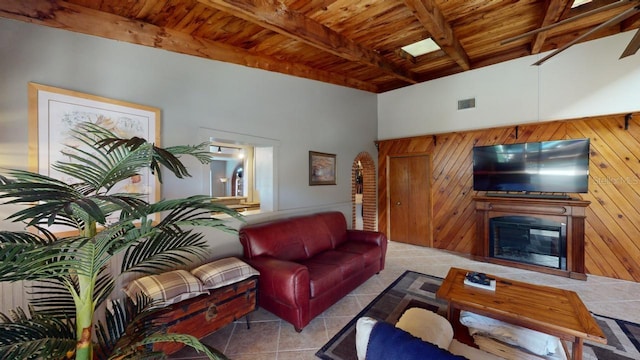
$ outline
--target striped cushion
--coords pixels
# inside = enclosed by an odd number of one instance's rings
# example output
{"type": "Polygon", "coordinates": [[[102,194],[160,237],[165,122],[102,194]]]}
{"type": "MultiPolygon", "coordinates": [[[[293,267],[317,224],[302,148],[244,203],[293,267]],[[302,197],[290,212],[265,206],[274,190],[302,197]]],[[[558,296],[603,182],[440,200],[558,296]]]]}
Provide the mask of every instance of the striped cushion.
{"type": "Polygon", "coordinates": [[[191,273],[201,280],[204,285],[204,289],[214,289],[240,281],[259,274],[259,272],[244,262],[234,257],[228,257],[209,263],[200,266],[192,270],[191,273]]]}
{"type": "Polygon", "coordinates": [[[209,293],[203,288],[203,284],[189,272],[184,270],[176,270],[160,274],[147,276],[134,280],[125,287],[124,291],[130,298],[135,299],[137,294],[144,294],[156,302],[153,307],[164,307],[190,298],[209,293]]]}

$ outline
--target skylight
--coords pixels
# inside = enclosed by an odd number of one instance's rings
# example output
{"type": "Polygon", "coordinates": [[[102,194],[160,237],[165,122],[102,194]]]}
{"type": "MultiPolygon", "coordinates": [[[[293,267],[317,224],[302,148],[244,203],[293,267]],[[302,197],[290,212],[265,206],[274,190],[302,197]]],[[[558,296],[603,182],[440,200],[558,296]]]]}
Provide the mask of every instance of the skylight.
{"type": "Polygon", "coordinates": [[[572,5],[571,8],[575,8],[579,6],[584,5],[584,4],[592,2],[592,0],[574,0],[572,5]]]}
{"type": "Polygon", "coordinates": [[[441,49],[431,38],[428,38],[400,48],[414,57],[416,57],[441,49]]]}

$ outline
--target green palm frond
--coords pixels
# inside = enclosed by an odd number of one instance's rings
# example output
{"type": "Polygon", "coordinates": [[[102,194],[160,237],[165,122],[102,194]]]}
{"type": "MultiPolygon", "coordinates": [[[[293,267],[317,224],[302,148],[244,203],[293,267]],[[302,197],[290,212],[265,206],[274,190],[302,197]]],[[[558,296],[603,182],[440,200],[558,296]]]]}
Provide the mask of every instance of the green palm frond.
{"type": "Polygon", "coordinates": [[[162,326],[152,321],[147,322],[139,320],[140,318],[149,317],[156,312],[149,309],[152,300],[144,295],[138,294],[134,302],[128,298],[111,301],[105,315],[104,323],[100,321],[96,324],[95,329],[99,350],[97,355],[99,359],[105,359],[117,349],[122,346],[133,343],[162,329],[162,326]],[[136,337],[132,341],[131,337],[136,337]],[[128,334],[128,338],[124,338],[128,334]]]}
{"type": "Polygon", "coordinates": [[[30,304],[39,314],[56,318],[61,319],[71,318],[75,317],[75,303],[73,297],[69,291],[67,284],[71,283],[77,289],[74,279],[66,278],[68,279],[59,279],[43,280],[30,286],[28,294],[32,296],[30,304]]]}
{"type": "Polygon", "coordinates": [[[51,238],[42,237],[30,232],[22,232],[0,231],[0,281],[16,281],[25,279],[20,274],[24,267],[23,262],[24,254],[41,248],[52,242],[51,238]]]}
{"type": "Polygon", "coordinates": [[[181,155],[189,155],[195,157],[199,162],[203,164],[207,164],[211,162],[212,153],[208,150],[209,148],[209,142],[204,142],[195,146],[183,145],[166,147],[165,150],[179,157],[181,155]]]}
{"type": "Polygon", "coordinates": [[[13,203],[33,205],[13,214],[8,218],[14,221],[24,221],[29,226],[34,226],[40,224],[49,226],[54,225],[62,225],[81,228],[86,221],[95,221],[101,224],[105,224],[105,216],[122,209],[134,214],[138,208],[144,207],[146,203],[135,194],[88,195],[96,190],[93,186],[82,183],[69,185],[61,181],[41,175],[34,176],[29,172],[18,170],[11,170],[7,173],[12,176],[13,180],[3,177],[0,182],[0,198],[9,198],[6,204],[13,203]]]}
{"type": "Polygon", "coordinates": [[[72,136],[93,150],[90,151],[76,148],[62,152],[74,161],[70,162],[58,162],[53,166],[59,171],[80,180],[85,183],[90,184],[98,191],[102,189],[109,190],[118,182],[139,174],[140,170],[150,166],[152,159],[153,146],[149,144],[140,146],[132,151],[127,148],[106,149],[98,144],[118,137],[108,130],[91,123],[84,123],[79,125],[77,129],[72,130],[72,136]]]}
{"type": "Polygon", "coordinates": [[[20,307],[11,312],[10,316],[0,313],[0,359],[61,359],[74,349],[76,344],[75,333],[75,324],[71,321],[41,316],[36,313],[30,318],[20,307]]]}
{"type": "Polygon", "coordinates": [[[130,272],[139,272],[149,274],[155,273],[172,268],[183,266],[192,261],[194,256],[202,259],[206,254],[207,247],[206,242],[202,240],[202,234],[189,231],[175,232],[170,231],[166,232],[158,232],[154,234],[146,240],[128,247],[125,253],[121,268],[121,273],[130,272]]]}
{"type": "Polygon", "coordinates": [[[208,143],[205,142],[195,146],[176,146],[164,148],[154,147],[154,157],[151,169],[158,174],[159,179],[161,179],[160,166],[158,165],[162,165],[173,172],[177,178],[191,177],[187,170],[179,159],[180,155],[190,155],[194,157],[204,164],[211,162],[211,154],[208,150],[208,143]]]}
{"type": "Polygon", "coordinates": [[[39,269],[32,269],[39,264],[48,262],[51,252],[46,250],[55,243],[55,238],[42,237],[37,234],[26,232],[20,232],[0,231],[0,272],[0,281],[10,281],[29,280],[40,279],[36,274],[39,269]]]}
{"type": "Polygon", "coordinates": [[[168,212],[158,226],[163,227],[198,226],[208,226],[215,227],[226,232],[236,233],[236,229],[228,225],[228,221],[212,217],[212,213],[219,213],[228,215],[240,221],[244,221],[243,217],[237,212],[222,205],[212,202],[210,197],[199,195],[182,199],[168,200],[163,200],[149,206],[149,211],[158,212],[168,212]]]}
{"type": "MultiPolygon", "coordinates": [[[[84,202],[84,194],[80,192],[73,186],[49,177],[20,170],[9,170],[7,174],[14,178],[0,177],[0,199],[5,198],[10,199],[3,204],[27,204],[31,206],[13,214],[8,218],[14,221],[24,221],[29,226],[44,223],[51,225],[57,223],[57,218],[65,219],[69,219],[70,206],[76,201],[84,202]]],[[[83,207],[89,206],[83,203],[83,207]]]]}
{"type": "Polygon", "coordinates": [[[147,209],[148,203],[137,194],[125,193],[114,193],[116,194],[102,195],[98,195],[94,197],[102,202],[101,209],[107,215],[120,211],[136,218],[143,217],[150,214],[147,209]]]}
{"type": "Polygon", "coordinates": [[[199,353],[204,353],[209,359],[218,360],[230,360],[221,353],[201,343],[194,336],[183,334],[165,333],[167,334],[155,334],[144,339],[133,346],[149,345],[157,343],[168,342],[178,342],[193,348],[199,353]]]}
{"type": "Polygon", "coordinates": [[[97,278],[94,293],[94,301],[97,305],[101,304],[106,301],[113,292],[115,285],[115,280],[107,267],[105,267],[100,273],[97,278]]]}
{"type": "Polygon", "coordinates": [[[54,241],[48,241],[35,234],[23,232],[14,232],[0,231],[0,259],[4,259],[0,266],[0,281],[38,280],[58,278],[70,272],[90,276],[95,275],[92,267],[86,265],[93,263],[93,256],[94,246],[89,239],[79,236],[61,238],[54,241]],[[25,244],[25,240],[30,241],[25,244]]]}
{"type": "MultiPolygon", "coordinates": [[[[80,289],[76,277],[68,276],[67,277],[42,280],[28,287],[28,293],[31,297],[30,304],[40,315],[53,317],[62,319],[75,317],[75,301],[69,289],[69,286],[73,287],[73,291],[78,293],[80,289]]],[[[103,268],[97,279],[94,294],[95,303],[100,304],[106,300],[113,290],[114,286],[114,280],[107,268],[103,268]]]]}
{"type": "MultiPolygon", "coordinates": [[[[162,178],[161,165],[168,169],[178,178],[182,178],[191,176],[186,168],[179,159],[180,155],[191,155],[204,164],[211,162],[211,154],[208,150],[208,143],[205,142],[195,146],[177,146],[162,148],[152,145],[152,159],[149,165],[152,172],[158,176],[158,180],[162,183],[162,178]]],[[[108,149],[108,153],[122,148],[126,148],[130,151],[134,151],[144,145],[149,144],[145,139],[134,137],[130,139],[120,139],[112,137],[110,138],[104,138],[97,143],[99,147],[108,149]]]]}

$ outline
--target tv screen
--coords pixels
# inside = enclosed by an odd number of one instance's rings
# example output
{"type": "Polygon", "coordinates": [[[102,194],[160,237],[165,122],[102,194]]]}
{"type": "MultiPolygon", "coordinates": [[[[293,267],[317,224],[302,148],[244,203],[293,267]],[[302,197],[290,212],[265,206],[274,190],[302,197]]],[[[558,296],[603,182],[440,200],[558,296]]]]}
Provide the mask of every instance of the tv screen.
{"type": "Polygon", "coordinates": [[[535,192],[584,193],[588,192],[589,156],[589,139],[564,140],[474,147],[473,152],[473,185],[475,191],[502,191],[535,192]]]}

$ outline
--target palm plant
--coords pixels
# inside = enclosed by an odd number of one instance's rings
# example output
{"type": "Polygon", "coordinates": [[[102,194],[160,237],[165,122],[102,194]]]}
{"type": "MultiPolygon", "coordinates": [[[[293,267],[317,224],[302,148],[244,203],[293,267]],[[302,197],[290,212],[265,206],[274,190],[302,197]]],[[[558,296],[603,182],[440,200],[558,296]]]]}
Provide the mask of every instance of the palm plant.
{"type": "Polygon", "coordinates": [[[32,281],[33,297],[28,310],[17,308],[8,315],[0,313],[0,359],[24,359],[31,358],[58,359],[64,358],[92,359],[95,354],[105,358],[144,358],[155,355],[148,344],[163,341],[179,341],[204,352],[211,358],[217,358],[216,354],[192,337],[186,335],[164,334],[158,329],[161,323],[148,316],[151,312],[148,299],[140,298],[135,302],[126,299],[107,301],[113,294],[116,282],[123,274],[134,272],[150,274],[185,265],[194,259],[206,255],[206,244],[201,234],[194,231],[197,226],[213,227],[226,232],[236,232],[227,222],[212,217],[211,212],[221,212],[242,220],[236,212],[221,205],[213,204],[209,196],[195,196],[149,203],[139,194],[114,191],[115,185],[149,168],[162,181],[161,168],[166,168],[179,178],[190,176],[179,157],[185,155],[194,157],[204,164],[211,160],[206,144],[160,148],[140,138],[122,139],[96,124],[82,123],[71,134],[85,146],[63,152],[71,161],[53,164],[56,170],[78,180],[71,184],[43,175],[21,170],[8,170],[5,176],[0,175],[0,199],[5,199],[4,204],[28,204],[7,218],[25,224],[25,231],[0,231],[0,281],[32,281]],[[118,254],[122,255],[121,274],[112,274],[107,265],[118,254]],[[61,225],[75,229],[74,233],[56,234],[47,228],[61,225]],[[96,321],[96,309],[107,309],[102,321],[96,321]],[[155,223],[151,216],[161,213],[163,219],[155,223]]]}

